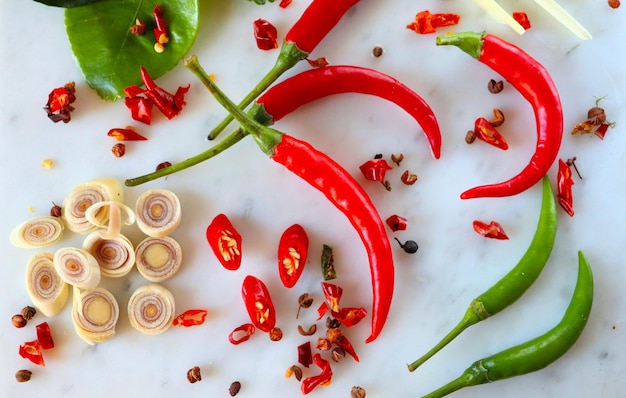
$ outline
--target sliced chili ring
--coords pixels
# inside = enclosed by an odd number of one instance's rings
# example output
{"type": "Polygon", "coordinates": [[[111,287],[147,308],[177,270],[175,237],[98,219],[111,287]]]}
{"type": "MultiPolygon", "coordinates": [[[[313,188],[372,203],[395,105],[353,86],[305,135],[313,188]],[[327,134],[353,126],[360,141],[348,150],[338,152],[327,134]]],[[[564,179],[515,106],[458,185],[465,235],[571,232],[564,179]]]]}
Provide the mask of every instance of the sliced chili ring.
{"type": "Polygon", "coordinates": [[[51,333],[50,328],[47,322],[42,322],[36,326],[36,330],[37,338],[40,344],[42,349],[49,349],[54,348],[54,342],[51,333]]]}
{"type": "Polygon", "coordinates": [[[172,325],[177,326],[189,327],[203,324],[205,322],[208,312],[205,310],[191,309],[193,310],[188,310],[179,315],[173,320],[172,325]]]}
{"type": "Polygon", "coordinates": [[[291,288],[296,284],[302,273],[307,259],[309,239],[304,229],[300,224],[294,224],[285,230],[280,239],[278,250],[278,261],[279,275],[284,287],[291,288]]]}
{"type": "Polygon", "coordinates": [[[276,326],[276,313],[268,290],[265,284],[259,279],[249,274],[244,280],[242,286],[242,295],[246,309],[253,324],[259,329],[265,332],[271,331],[276,326]]]}
{"type": "Polygon", "coordinates": [[[254,334],[256,330],[253,324],[249,323],[246,323],[236,328],[229,334],[228,338],[230,343],[234,345],[237,345],[246,341],[254,334]]]}
{"type": "Polygon", "coordinates": [[[19,346],[19,355],[26,359],[30,360],[32,362],[37,365],[45,366],[45,363],[42,351],[41,343],[37,340],[33,340],[35,341],[26,342],[19,346]]]}
{"type": "Polygon", "coordinates": [[[241,264],[242,253],[241,249],[242,243],[242,238],[225,214],[218,214],[211,222],[206,231],[206,237],[208,242],[214,253],[224,268],[231,270],[237,270],[241,264]]]}

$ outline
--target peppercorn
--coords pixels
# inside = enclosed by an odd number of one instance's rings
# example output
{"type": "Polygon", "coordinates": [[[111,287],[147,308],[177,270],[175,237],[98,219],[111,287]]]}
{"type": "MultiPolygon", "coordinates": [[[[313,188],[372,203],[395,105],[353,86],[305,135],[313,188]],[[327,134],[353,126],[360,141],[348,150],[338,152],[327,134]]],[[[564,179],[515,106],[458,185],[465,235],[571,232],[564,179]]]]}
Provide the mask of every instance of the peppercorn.
{"type": "Polygon", "coordinates": [[[620,7],[621,3],[620,0],[608,0],[608,4],[611,8],[615,9],[620,7]]]}
{"type": "Polygon", "coordinates": [[[331,352],[331,357],[334,362],[338,362],[343,358],[345,357],[346,353],[344,349],[340,347],[334,347],[331,352]]]}
{"type": "Polygon", "coordinates": [[[296,315],[296,319],[298,319],[300,311],[303,308],[307,309],[308,308],[313,304],[313,300],[308,293],[304,293],[298,297],[298,301],[299,307],[296,315]]]}
{"type": "Polygon", "coordinates": [[[12,324],[17,328],[22,328],[26,326],[27,322],[27,321],[23,315],[21,314],[16,314],[12,316],[12,324]]]}
{"type": "Polygon", "coordinates": [[[401,153],[397,155],[393,154],[392,153],[391,158],[392,162],[399,166],[400,166],[400,164],[404,158],[404,155],[401,153]]]}
{"type": "Polygon", "coordinates": [[[232,382],[229,388],[229,393],[232,397],[233,396],[237,395],[241,388],[241,384],[239,381],[236,381],[232,382]]]}
{"type": "Polygon", "coordinates": [[[495,94],[499,93],[503,90],[504,86],[504,84],[502,80],[496,81],[492,78],[488,83],[488,88],[489,92],[495,94]]]}
{"type": "Polygon", "coordinates": [[[492,126],[497,127],[503,124],[505,120],[503,112],[499,109],[497,108],[493,108],[494,118],[489,121],[489,122],[492,126]]]}
{"type": "Polygon", "coordinates": [[[301,381],[303,374],[302,369],[296,365],[293,365],[287,369],[285,373],[285,377],[288,378],[292,376],[293,375],[295,376],[296,380],[301,381]]]}
{"type": "Polygon", "coordinates": [[[279,341],[282,339],[283,335],[283,333],[281,329],[277,327],[275,327],[270,330],[269,335],[271,341],[279,341]]]}
{"type": "Polygon", "coordinates": [[[341,322],[338,320],[337,319],[328,317],[326,321],[326,326],[328,329],[332,329],[337,328],[341,325],[341,322]]]}
{"type": "Polygon", "coordinates": [[[375,46],[372,51],[373,56],[377,58],[383,55],[383,48],[380,46],[375,46]]]}
{"type": "Polygon", "coordinates": [[[365,398],[366,396],[366,391],[364,388],[357,386],[353,386],[351,389],[351,398],[365,398]]]}
{"type": "Polygon", "coordinates": [[[112,147],[111,151],[114,156],[119,158],[124,156],[125,154],[126,148],[125,144],[121,143],[117,143],[112,147]]]}
{"type": "Polygon", "coordinates": [[[465,137],[465,141],[467,144],[471,144],[475,141],[476,137],[476,136],[473,130],[468,130],[465,137]]]}
{"type": "Polygon", "coordinates": [[[50,210],[50,215],[54,217],[61,217],[62,215],[62,208],[58,205],[56,203],[52,202],[53,205],[50,210]]]}
{"type": "Polygon", "coordinates": [[[190,383],[194,383],[198,381],[201,381],[201,369],[197,366],[195,366],[187,371],[187,378],[190,383]]]}
{"type": "Polygon", "coordinates": [[[17,382],[28,382],[31,378],[33,373],[29,370],[23,369],[22,370],[18,370],[15,375],[17,382]]]}
{"type": "Polygon", "coordinates": [[[417,175],[416,174],[412,174],[409,170],[405,170],[401,176],[401,181],[406,185],[413,185],[418,179],[417,175]]]}
{"type": "Polygon", "coordinates": [[[598,106],[596,106],[589,109],[587,117],[594,125],[599,125],[606,122],[606,114],[604,109],[598,106]]]}
{"type": "Polygon", "coordinates": [[[159,163],[156,168],[156,171],[160,170],[164,168],[170,167],[172,164],[170,162],[166,161],[165,162],[159,163]]]}
{"type": "Polygon", "coordinates": [[[407,253],[412,254],[418,251],[419,248],[417,243],[415,241],[411,240],[406,241],[404,244],[401,242],[396,238],[394,238],[399,244],[402,249],[407,253]]]}
{"type": "Polygon", "coordinates": [[[315,334],[317,328],[315,324],[313,324],[306,330],[300,325],[299,324],[297,328],[299,333],[304,336],[309,336],[315,334]]]}
{"type": "Polygon", "coordinates": [[[30,306],[26,306],[22,309],[21,313],[24,318],[28,321],[32,319],[36,313],[37,311],[34,307],[30,306]]]}

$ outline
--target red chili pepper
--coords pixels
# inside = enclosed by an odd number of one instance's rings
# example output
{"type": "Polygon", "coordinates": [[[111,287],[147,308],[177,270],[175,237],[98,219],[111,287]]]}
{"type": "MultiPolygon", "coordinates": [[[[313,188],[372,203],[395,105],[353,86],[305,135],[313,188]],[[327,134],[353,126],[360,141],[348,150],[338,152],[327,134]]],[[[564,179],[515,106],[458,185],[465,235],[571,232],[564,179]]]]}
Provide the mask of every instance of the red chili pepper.
{"type": "Polygon", "coordinates": [[[489,224],[476,220],[473,223],[473,227],[475,231],[483,237],[501,240],[508,240],[509,238],[500,224],[492,220],[489,224]]]}
{"type": "Polygon", "coordinates": [[[46,321],[36,325],[36,329],[37,339],[40,344],[42,349],[51,349],[55,347],[54,343],[49,325],[46,321]]]}
{"type": "Polygon", "coordinates": [[[310,364],[314,363],[313,362],[312,357],[312,352],[311,345],[310,341],[306,341],[308,342],[302,344],[297,347],[298,355],[298,362],[304,366],[308,368],[310,364]]]}
{"type": "Polygon", "coordinates": [[[546,174],[556,158],[561,144],[563,129],[563,117],[561,104],[558,92],[547,70],[535,59],[518,47],[490,34],[467,32],[441,36],[437,37],[437,45],[455,45],[472,56],[492,68],[513,85],[532,106],[535,114],[537,131],[537,142],[536,149],[529,163],[520,173],[508,180],[500,183],[476,187],[462,193],[460,198],[465,199],[483,197],[500,197],[514,195],[524,191],[535,184],[546,174]]]}
{"type": "Polygon", "coordinates": [[[330,283],[326,282],[322,282],[322,289],[327,303],[331,311],[335,312],[339,311],[341,296],[342,298],[343,289],[337,285],[330,283]]]}
{"type": "Polygon", "coordinates": [[[319,320],[328,312],[329,308],[328,304],[325,300],[323,303],[321,303],[317,310],[318,314],[318,316],[317,320],[319,320]]]}
{"type": "Polygon", "coordinates": [[[125,128],[113,128],[106,134],[110,137],[114,137],[118,141],[130,141],[147,140],[147,138],[139,134],[135,130],[132,126],[128,126],[125,128]]]}
{"type": "Polygon", "coordinates": [[[559,163],[557,179],[558,189],[558,201],[560,205],[570,217],[574,217],[573,202],[572,187],[574,183],[572,176],[573,174],[569,165],[561,159],[559,159],[559,163]]]}
{"type": "Polygon", "coordinates": [[[184,96],[189,89],[190,85],[178,88],[175,94],[171,94],[156,84],[143,66],[140,66],[140,72],[142,80],[146,88],[144,95],[153,102],[156,107],[169,119],[171,119],[179,114],[182,109],[186,104],[184,100],[184,96]]]}
{"type": "Polygon", "coordinates": [[[242,296],[248,313],[253,324],[259,329],[265,332],[269,332],[276,324],[276,313],[268,290],[265,284],[259,279],[249,274],[244,280],[242,286],[242,296]]]}
{"type": "Polygon", "coordinates": [[[341,334],[334,339],[333,343],[344,350],[347,353],[354,358],[356,362],[359,362],[359,358],[353,346],[349,340],[343,335],[341,334]]]}
{"type": "Polygon", "coordinates": [[[26,342],[19,347],[19,355],[26,359],[30,360],[32,362],[37,365],[45,366],[45,362],[43,356],[41,343],[37,340],[33,340],[35,341],[26,342]]]}
{"type": "Polygon", "coordinates": [[[259,18],[253,22],[254,31],[254,35],[258,48],[262,50],[269,50],[274,49],[278,47],[277,36],[277,31],[276,27],[266,20],[259,18]]]}
{"type": "Polygon", "coordinates": [[[150,100],[144,97],[126,97],[124,100],[125,106],[131,110],[131,117],[135,120],[150,125],[151,123],[151,115],[153,104],[150,100]]]}
{"type": "Polygon", "coordinates": [[[71,104],[75,102],[76,98],[75,93],[75,82],[71,82],[61,87],[55,88],[49,93],[48,100],[43,110],[46,110],[48,118],[55,123],[62,121],[67,124],[71,119],[71,112],[75,109],[71,104]]]}
{"type": "Polygon", "coordinates": [[[215,255],[221,263],[223,267],[229,270],[238,270],[241,264],[242,254],[242,238],[225,214],[218,214],[212,221],[207,228],[206,233],[206,238],[215,255]]]}
{"type": "Polygon", "coordinates": [[[398,215],[392,215],[385,220],[387,224],[393,232],[395,232],[401,230],[406,230],[408,226],[408,220],[405,218],[398,215]]]}
{"type": "Polygon", "coordinates": [[[298,224],[294,224],[286,229],[281,236],[278,248],[278,266],[280,279],[285,287],[291,288],[296,284],[304,269],[307,259],[309,240],[304,228],[298,224]]]}
{"type": "Polygon", "coordinates": [[[380,158],[376,159],[371,159],[367,161],[359,167],[366,179],[374,181],[383,182],[385,181],[385,176],[387,171],[392,169],[385,159],[380,158]]]}
{"type": "Polygon", "coordinates": [[[250,323],[246,323],[236,328],[229,334],[228,338],[230,343],[234,345],[237,345],[246,341],[254,334],[256,329],[254,325],[250,323]],[[238,334],[241,334],[241,336],[237,337],[238,334]]]}
{"type": "Polygon", "coordinates": [[[611,128],[611,124],[609,123],[603,123],[595,130],[594,134],[600,138],[601,139],[603,139],[610,126],[611,128]]]}
{"type": "Polygon", "coordinates": [[[529,19],[527,13],[522,11],[512,12],[512,17],[526,30],[527,30],[531,28],[531,24],[529,19]]]}
{"type": "Polygon", "coordinates": [[[428,10],[417,12],[414,21],[408,24],[406,28],[414,31],[420,34],[436,33],[437,28],[441,27],[457,25],[460,19],[460,15],[449,13],[441,13],[431,14],[428,10]]]}
{"type": "Polygon", "coordinates": [[[347,327],[351,327],[355,325],[361,321],[366,316],[367,312],[363,307],[356,308],[350,307],[346,307],[344,308],[340,308],[338,311],[332,312],[332,316],[340,322],[347,327]]]}
{"type": "Polygon", "coordinates": [[[323,359],[319,353],[313,355],[313,360],[316,364],[321,370],[321,373],[315,376],[308,377],[303,380],[301,385],[301,389],[302,393],[306,395],[319,385],[326,385],[330,383],[333,375],[332,370],[330,364],[327,360],[323,359]]]}
{"type": "Polygon", "coordinates": [[[223,94],[198,63],[196,57],[187,57],[185,65],[197,75],[214,96],[254,138],[261,149],[273,159],[320,191],[346,216],[361,239],[368,254],[373,294],[372,324],[371,333],[365,342],[371,342],[379,335],[386,321],[393,295],[394,281],[394,264],[389,240],[383,223],[373,203],[364,190],[352,176],[336,162],[310,145],[293,137],[259,124],[249,117],[223,94]]]}
{"type": "Polygon", "coordinates": [[[503,150],[508,150],[508,145],[505,139],[499,132],[488,120],[483,117],[480,117],[475,120],[474,131],[475,137],[487,143],[503,150]]]}
{"type": "Polygon", "coordinates": [[[283,8],[287,8],[292,2],[292,0],[281,0],[280,4],[279,2],[279,7],[283,8]]]}
{"type": "Polygon", "coordinates": [[[415,92],[395,78],[372,69],[355,66],[339,65],[317,69],[307,70],[274,85],[258,98],[248,113],[258,121],[270,125],[302,106],[316,100],[332,95],[346,93],[357,93],[376,96],[394,103],[400,107],[415,119],[423,130],[429,142],[433,156],[437,159],[440,157],[441,139],[440,129],[434,113],[426,101],[415,92]]]}
{"type": "Polygon", "coordinates": [[[157,43],[164,44],[169,41],[169,36],[167,32],[167,24],[163,18],[163,14],[161,9],[157,3],[153,10],[153,14],[155,21],[154,36],[157,43]]]}
{"type": "Polygon", "coordinates": [[[205,310],[192,309],[186,311],[179,315],[173,320],[172,325],[175,326],[179,326],[188,327],[193,326],[200,325],[204,323],[208,312],[205,310]]]}

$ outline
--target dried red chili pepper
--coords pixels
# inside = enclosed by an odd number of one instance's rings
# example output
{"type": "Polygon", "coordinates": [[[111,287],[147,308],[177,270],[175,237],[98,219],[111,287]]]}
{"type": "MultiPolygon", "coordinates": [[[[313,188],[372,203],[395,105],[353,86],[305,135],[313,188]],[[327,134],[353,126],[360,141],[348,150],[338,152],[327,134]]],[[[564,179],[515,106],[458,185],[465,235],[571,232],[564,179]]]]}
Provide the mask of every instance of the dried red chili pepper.
{"type": "Polygon", "coordinates": [[[316,353],[313,357],[313,360],[317,366],[321,369],[321,373],[315,376],[308,377],[303,380],[301,386],[301,390],[304,395],[308,394],[315,388],[320,385],[326,385],[330,383],[333,375],[331,367],[330,362],[322,358],[320,354],[316,353]]]}
{"type": "Polygon", "coordinates": [[[308,368],[310,364],[314,363],[313,362],[312,357],[312,352],[310,340],[297,347],[298,357],[298,362],[303,365],[303,366],[308,368]]]}
{"type": "Polygon", "coordinates": [[[54,343],[49,325],[46,321],[36,325],[36,329],[37,339],[40,344],[42,349],[51,349],[55,347],[54,343]]]}
{"type": "Polygon", "coordinates": [[[219,213],[212,221],[207,228],[206,233],[206,238],[211,248],[223,267],[229,270],[238,270],[241,264],[242,254],[242,238],[231,222],[225,214],[219,213]]]}
{"type": "Polygon", "coordinates": [[[45,363],[42,351],[41,343],[37,340],[33,340],[35,341],[26,342],[19,346],[19,355],[37,365],[45,366],[45,363]]]}
{"type": "Polygon", "coordinates": [[[405,218],[398,215],[392,215],[385,220],[387,224],[393,232],[394,232],[401,230],[406,230],[408,226],[408,220],[405,218]]]}
{"type": "Polygon", "coordinates": [[[572,176],[572,171],[570,167],[563,159],[559,159],[559,164],[557,178],[557,182],[558,192],[557,197],[560,205],[570,217],[574,217],[573,202],[572,187],[574,183],[572,176]]]}
{"type": "Polygon", "coordinates": [[[114,128],[108,131],[107,135],[114,138],[118,141],[130,141],[147,140],[147,138],[139,134],[135,130],[132,126],[128,126],[125,128],[114,128]]]}
{"type": "Polygon", "coordinates": [[[236,328],[229,334],[228,338],[230,343],[234,345],[237,345],[246,341],[254,334],[256,329],[254,325],[250,323],[246,323],[236,328]],[[242,335],[238,337],[239,333],[242,335]]]}
{"type": "Polygon", "coordinates": [[[512,17],[526,30],[530,29],[531,28],[531,24],[529,19],[527,13],[522,11],[517,11],[512,13],[512,17]]]}
{"type": "Polygon", "coordinates": [[[293,224],[284,231],[280,239],[278,250],[278,260],[279,276],[284,286],[290,288],[296,284],[304,269],[307,260],[308,250],[308,245],[309,241],[306,232],[302,226],[298,224],[293,224]]]}
{"type": "Polygon", "coordinates": [[[205,322],[208,311],[206,310],[192,309],[184,312],[180,314],[173,320],[172,325],[177,326],[189,327],[203,324],[205,322]]]}
{"type": "Polygon", "coordinates": [[[268,290],[265,284],[259,279],[251,275],[247,275],[243,282],[241,291],[245,306],[251,320],[255,327],[265,332],[269,332],[276,324],[276,313],[268,290]]]}
{"type": "Polygon", "coordinates": [[[495,184],[481,186],[470,189],[461,194],[462,199],[511,196],[524,191],[539,181],[547,172],[557,157],[561,144],[563,128],[563,114],[558,92],[547,70],[536,60],[520,48],[493,35],[483,33],[465,32],[437,37],[436,45],[455,45],[497,72],[520,92],[523,97],[532,105],[536,120],[537,134],[537,145],[528,165],[517,175],[506,181],[495,184]]]}
{"type": "Polygon", "coordinates": [[[425,10],[417,13],[414,21],[408,24],[406,28],[414,31],[420,34],[436,33],[437,28],[441,27],[457,25],[460,19],[460,15],[449,13],[441,13],[431,14],[429,10],[425,10]]]}
{"type": "Polygon", "coordinates": [[[277,30],[275,26],[265,19],[259,18],[253,22],[254,34],[258,48],[262,50],[269,50],[274,49],[278,47],[277,38],[277,30]]]}
{"type": "Polygon", "coordinates": [[[489,224],[476,220],[473,223],[473,227],[475,231],[483,237],[501,240],[508,240],[509,238],[500,224],[492,220],[489,224]]]}
{"type": "Polygon", "coordinates": [[[385,180],[386,171],[391,170],[392,168],[385,159],[370,159],[363,164],[359,167],[366,179],[380,182],[384,182],[385,180]]]}
{"type": "Polygon", "coordinates": [[[488,120],[483,117],[480,117],[475,120],[474,133],[475,137],[483,141],[500,149],[504,150],[508,150],[508,145],[505,139],[499,132],[488,120]]]}
{"type": "Polygon", "coordinates": [[[67,124],[71,119],[71,112],[75,109],[71,104],[75,102],[76,98],[75,93],[75,82],[69,82],[62,87],[58,87],[54,89],[49,93],[48,100],[43,110],[46,110],[48,118],[55,123],[62,121],[67,124]]]}

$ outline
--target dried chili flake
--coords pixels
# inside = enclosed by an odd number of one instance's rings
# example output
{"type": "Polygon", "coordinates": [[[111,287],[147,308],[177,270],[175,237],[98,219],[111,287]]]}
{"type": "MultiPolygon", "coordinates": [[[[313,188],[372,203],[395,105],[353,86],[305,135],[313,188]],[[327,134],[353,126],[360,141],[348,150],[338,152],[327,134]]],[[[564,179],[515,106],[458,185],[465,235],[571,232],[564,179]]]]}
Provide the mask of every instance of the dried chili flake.
{"type": "Polygon", "coordinates": [[[376,159],[371,159],[364,163],[359,167],[366,179],[379,182],[384,183],[385,179],[386,172],[392,168],[385,159],[378,158],[376,159]]]}
{"type": "Polygon", "coordinates": [[[486,119],[482,117],[475,119],[474,132],[475,137],[500,149],[504,150],[508,150],[508,144],[504,138],[496,128],[486,119]]]}
{"type": "Polygon", "coordinates": [[[253,22],[254,31],[254,35],[258,48],[262,50],[269,50],[274,49],[278,47],[277,36],[277,31],[276,27],[266,20],[259,18],[253,22]]]}
{"type": "Polygon", "coordinates": [[[153,10],[153,14],[155,22],[155,27],[153,31],[156,42],[154,47],[157,52],[160,53],[164,51],[164,44],[169,43],[169,35],[167,31],[167,25],[163,17],[163,13],[161,9],[157,3],[153,10]]]}
{"type": "Polygon", "coordinates": [[[147,140],[147,138],[136,132],[135,128],[131,126],[127,126],[124,128],[116,128],[110,129],[107,135],[114,138],[118,141],[132,141],[147,140]]]}
{"type": "Polygon", "coordinates": [[[604,139],[604,137],[606,133],[608,130],[608,128],[612,126],[612,124],[607,123],[603,123],[595,130],[594,134],[600,138],[600,139],[604,139]]]}
{"type": "Polygon", "coordinates": [[[36,329],[37,339],[40,344],[42,349],[51,349],[55,347],[54,343],[49,325],[46,321],[36,325],[36,329]]]}
{"type": "Polygon", "coordinates": [[[302,344],[297,347],[298,357],[298,362],[308,369],[309,365],[313,363],[312,356],[311,344],[310,341],[306,341],[308,342],[302,344]]]}
{"type": "Polygon", "coordinates": [[[319,68],[327,66],[329,64],[328,60],[324,57],[322,57],[312,60],[306,57],[306,60],[309,65],[314,68],[319,68]]]}
{"type": "Polygon", "coordinates": [[[531,24],[529,19],[527,13],[522,11],[516,11],[512,13],[513,20],[514,19],[526,30],[530,29],[531,28],[531,24]]]}
{"type": "Polygon", "coordinates": [[[43,110],[46,110],[48,118],[55,123],[62,121],[67,124],[71,119],[71,112],[75,109],[71,104],[75,102],[76,98],[75,93],[75,82],[69,82],[62,87],[58,87],[54,89],[49,93],[48,100],[43,110]]]}
{"type": "Polygon", "coordinates": [[[451,13],[439,13],[433,14],[428,10],[417,12],[414,21],[408,24],[406,28],[414,31],[420,34],[436,33],[437,28],[441,27],[457,25],[460,19],[460,15],[451,13]]]}
{"type": "Polygon", "coordinates": [[[137,18],[134,25],[132,25],[129,29],[130,33],[134,35],[140,36],[144,34],[145,34],[146,28],[146,23],[141,20],[137,18]]]}
{"type": "Polygon", "coordinates": [[[385,220],[387,224],[393,232],[394,232],[401,230],[406,230],[408,226],[408,220],[405,218],[398,215],[392,215],[385,220]]]}
{"type": "Polygon", "coordinates": [[[45,362],[43,356],[41,343],[37,340],[33,340],[35,341],[26,342],[19,346],[19,355],[26,359],[30,360],[32,362],[37,365],[45,366],[45,362]]]}
{"type": "Polygon", "coordinates": [[[508,240],[509,238],[500,224],[495,221],[492,221],[488,224],[481,221],[475,220],[473,223],[473,227],[475,231],[483,237],[501,240],[508,240]]]}
{"type": "Polygon", "coordinates": [[[172,325],[177,326],[189,327],[203,324],[205,321],[208,313],[206,310],[192,309],[193,310],[188,310],[179,315],[173,320],[172,325]]]}
{"type": "Polygon", "coordinates": [[[328,303],[325,301],[321,303],[317,310],[318,314],[318,316],[317,320],[319,320],[328,312],[329,308],[328,303]]]}
{"type": "Polygon", "coordinates": [[[279,4],[279,7],[282,8],[287,8],[292,2],[292,0],[281,0],[279,4]]]}

